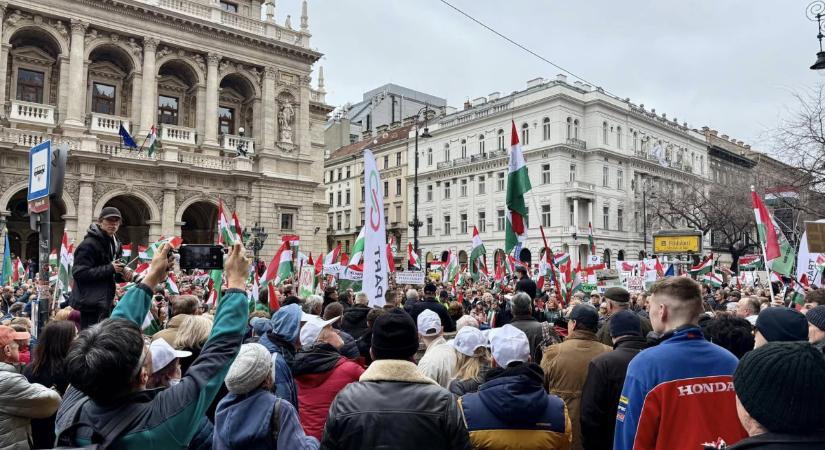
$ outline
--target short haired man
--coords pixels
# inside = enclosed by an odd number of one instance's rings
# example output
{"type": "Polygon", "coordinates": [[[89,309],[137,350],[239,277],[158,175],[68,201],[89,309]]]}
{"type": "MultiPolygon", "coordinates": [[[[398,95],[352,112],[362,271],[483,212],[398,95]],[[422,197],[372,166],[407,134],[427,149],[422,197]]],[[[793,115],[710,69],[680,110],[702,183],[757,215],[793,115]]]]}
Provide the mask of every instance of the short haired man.
{"type": "Polygon", "coordinates": [[[755,343],[754,348],[758,348],[769,342],[781,342],[804,341],[808,341],[808,323],[806,317],[801,313],[792,309],[784,307],[773,307],[765,310],[760,313],[755,324],[755,343]]]}
{"type": "Polygon", "coordinates": [[[597,330],[599,317],[595,308],[588,304],[575,305],[568,318],[568,337],[564,342],[548,347],[544,352],[541,364],[545,377],[545,386],[551,394],[556,395],[565,400],[572,424],[573,436],[572,449],[583,449],[580,421],[581,401],[581,395],[588,373],[590,362],[596,357],[613,349],[597,341],[595,334],[597,330]]]}
{"type": "MultiPolygon", "coordinates": [[[[610,323],[613,315],[621,311],[630,311],[630,293],[622,287],[612,287],[605,290],[604,298],[607,302],[607,317],[603,322],[596,335],[597,339],[604,344],[612,347],[614,342],[611,336],[610,323]]],[[[645,336],[653,329],[648,319],[640,316],[640,324],[642,331],[642,335],[645,336]]]]}
{"type": "Polygon", "coordinates": [[[808,341],[817,349],[821,351],[825,348],[825,305],[820,305],[809,310],[806,314],[806,318],[808,322],[808,341]]]}
{"type": "Polygon", "coordinates": [[[809,310],[817,306],[825,305],[825,288],[819,288],[806,292],[805,297],[805,302],[803,308],[799,311],[804,314],[809,310]]]}
{"type": "Polygon", "coordinates": [[[445,332],[451,332],[455,331],[455,324],[448,312],[445,306],[436,299],[435,296],[437,289],[435,285],[431,283],[427,283],[424,288],[424,299],[416,303],[410,308],[409,313],[413,320],[417,321],[419,314],[426,310],[430,310],[436,313],[440,319],[445,332]]]}
{"type": "Polygon", "coordinates": [[[739,360],[728,351],[707,341],[698,325],[698,320],[703,311],[700,283],[684,277],[667,277],[656,282],[651,289],[649,313],[654,331],[662,335],[658,346],[643,351],[630,362],[618,406],[614,443],[614,450],[648,449],[695,450],[707,442],[713,442],[720,438],[731,445],[746,436],[737,419],[731,380],[739,360]]]}
{"type": "Polygon", "coordinates": [[[140,326],[147,314],[151,301],[151,287],[164,281],[168,268],[168,245],[164,244],[155,254],[148,273],[142,283],[128,291],[115,308],[112,318],[81,332],[73,343],[65,362],[65,368],[71,387],[67,390],[57,414],[56,425],[59,446],[89,445],[94,432],[103,432],[123,420],[128,424],[121,436],[112,443],[113,447],[126,449],[179,448],[189,444],[223,383],[226,370],[237,354],[247,329],[248,307],[246,284],[250,262],[239,243],[234,246],[224,264],[228,285],[214,319],[212,331],[199,356],[190,366],[180,382],[164,390],[145,390],[152,367],[152,358],[143,337],[140,326]]]}
{"type": "Polygon", "coordinates": [[[602,297],[598,290],[593,290],[590,294],[589,299],[591,305],[598,310],[602,301],[602,297]]]}
{"type": "Polygon", "coordinates": [[[744,297],[737,301],[736,314],[737,316],[745,319],[753,325],[755,325],[760,311],[760,306],[758,300],[753,297],[744,297]]]}
{"type": "Polygon", "coordinates": [[[532,314],[532,300],[526,292],[518,292],[513,296],[511,309],[513,316],[510,324],[525,333],[530,344],[530,354],[532,361],[537,364],[541,362],[542,357],[540,345],[543,339],[543,325],[538,322],[532,314]]]}
{"type": "Polygon", "coordinates": [[[527,273],[527,269],[523,266],[518,265],[515,270],[518,280],[516,284],[516,292],[522,292],[526,294],[530,297],[531,301],[537,297],[537,286],[536,282],[529,277],[527,273]]]}
{"type": "Polygon", "coordinates": [[[745,449],[825,449],[825,433],[822,426],[821,412],[825,399],[825,360],[821,351],[806,342],[776,342],[767,344],[745,355],[735,372],[733,380],[736,396],[736,407],[739,419],[749,436],[728,449],[732,450],[745,449]]]}
{"type": "Polygon", "coordinates": [[[371,353],[373,361],[357,382],[348,384],[336,397],[330,408],[323,435],[322,447],[346,450],[385,448],[445,450],[450,449],[467,450],[471,448],[468,434],[457,403],[451,394],[431,379],[420,374],[411,360],[418,348],[418,335],[415,322],[403,311],[395,309],[378,316],[373,327],[371,353]]]}
{"type": "Polygon", "coordinates": [[[494,368],[487,373],[486,382],[475,392],[466,394],[458,400],[462,410],[474,448],[507,448],[570,449],[572,433],[571,420],[562,399],[545,391],[543,387],[543,373],[539,366],[530,362],[530,350],[527,336],[520,329],[508,324],[491,332],[490,344],[494,368]]]}
{"type": "Polygon", "coordinates": [[[417,290],[411,288],[406,291],[405,296],[405,301],[403,307],[405,311],[410,312],[412,308],[419,300],[419,295],[417,290]]]}
{"type": "Polygon", "coordinates": [[[360,292],[355,296],[355,303],[351,308],[344,310],[340,325],[341,330],[347,333],[357,340],[367,332],[367,328],[366,317],[371,309],[368,305],[369,299],[366,293],[360,292]]]}
{"type": "Polygon", "coordinates": [[[418,371],[423,375],[432,379],[443,387],[447,388],[456,371],[456,354],[454,349],[443,337],[441,321],[438,315],[430,310],[425,310],[418,316],[417,323],[418,332],[427,349],[418,364],[418,371]]]}
{"type": "Polygon", "coordinates": [[[120,211],[113,207],[104,207],[98,216],[98,221],[90,226],[83,240],[75,249],[72,274],[75,284],[72,290],[70,302],[74,308],[80,310],[81,318],[81,329],[85,329],[109,317],[116,290],[115,283],[131,281],[133,273],[122,260],[122,249],[116,235],[122,220],[120,211]]]}

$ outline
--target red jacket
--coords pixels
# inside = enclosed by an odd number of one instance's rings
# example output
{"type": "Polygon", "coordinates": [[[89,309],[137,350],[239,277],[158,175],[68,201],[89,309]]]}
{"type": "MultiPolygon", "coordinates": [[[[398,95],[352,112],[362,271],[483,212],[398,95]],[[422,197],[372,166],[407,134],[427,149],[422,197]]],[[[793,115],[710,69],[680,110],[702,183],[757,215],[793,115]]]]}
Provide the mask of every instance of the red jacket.
{"type": "Polygon", "coordinates": [[[322,436],[329,409],[335,397],[347,384],[358,381],[364,370],[361,366],[342,356],[331,346],[323,344],[306,351],[301,351],[296,354],[293,364],[293,373],[298,392],[300,421],[307,436],[313,436],[320,440],[322,436]]]}

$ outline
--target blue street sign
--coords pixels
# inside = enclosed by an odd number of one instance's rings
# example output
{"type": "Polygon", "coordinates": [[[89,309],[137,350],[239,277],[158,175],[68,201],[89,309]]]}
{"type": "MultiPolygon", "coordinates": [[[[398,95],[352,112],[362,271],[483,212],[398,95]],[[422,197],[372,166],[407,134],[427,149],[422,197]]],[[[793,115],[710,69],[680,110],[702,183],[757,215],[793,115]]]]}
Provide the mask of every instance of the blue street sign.
{"type": "Polygon", "coordinates": [[[29,174],[27,200],[30,202],[49,195],[51,183],[51,142],[48,140],[40,144],[31,148],[29,156],[29,174]]]}

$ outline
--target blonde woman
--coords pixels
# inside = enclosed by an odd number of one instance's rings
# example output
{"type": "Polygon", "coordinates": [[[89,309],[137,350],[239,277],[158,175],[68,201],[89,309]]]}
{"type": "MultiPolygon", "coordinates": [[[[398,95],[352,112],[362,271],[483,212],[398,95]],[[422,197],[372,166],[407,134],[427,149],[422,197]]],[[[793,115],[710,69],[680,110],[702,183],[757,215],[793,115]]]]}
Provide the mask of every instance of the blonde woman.
{"type": "Polygon", "coordinates": [[[180,359],[181,373],[185,375],[190,365],[198,357],[212,330],[212,321],[204,315],[189,315],[181,324],[176,337],[174,344],[175,349],[191,352],[191,355],[180,359]]]}
{"type": "Polygon", "coordinates": [[[488,341],[484,334],[477,328],[467,326],[460,329],[451,343],[456,351],[458,368],[455,378],[449,382],[449,391],[458,396],[477,391],[480,385],[484,382],[485,376],[491,367],[491,356],[487,347],[488,341]]]}

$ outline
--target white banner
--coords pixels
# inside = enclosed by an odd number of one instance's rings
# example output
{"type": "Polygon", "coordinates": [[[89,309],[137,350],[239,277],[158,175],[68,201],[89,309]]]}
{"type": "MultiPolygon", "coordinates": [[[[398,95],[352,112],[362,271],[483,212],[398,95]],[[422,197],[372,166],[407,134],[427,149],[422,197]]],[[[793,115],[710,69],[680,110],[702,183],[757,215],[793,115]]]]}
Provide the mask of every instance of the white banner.
{"type": "Polygon", "coordinates": [[[339,275],[339,279],[351,281],[362,281],[363,277],[363,272],[358,271],[350,269],[349,267],[345,267],[340,271],[339,275]]]}
{"type": "Polygon", "coordinates": [[[364,151],[365,210],[365,242],[363,256],[363,291],[369,296],[369,307],[382,307],[385,303],[385,293],[388,287],[388,264],[386,250],[386,236],[383,197],[384,199],[383,187],[373,153],[369,150],[364,151]]]}
{"type": "Polygon", "coordinates": [[[399,271],[395,273],[395,280],[397,284],[424,285],[424,273],[421,271],[399,271]]]}
{"type": "Polygon", "coordinates": [[[338,263],[333,263],[335,264],[328,265],[324,265],[323,268],[323,274],[326,275],[338,275],[342,270],[342,266],[338,263]]]}
{"type": "MultiPolygon", "coordinates": [[[[811,285],[822,286],[822,273],[817,270],[815,262],[820,253],[810,253],[808,247],[807,231],[805,231],[800,241],[799,245],[796,269],[796,276],[798,280],[803,274],[807,273],[809,282],[811,285]]],[[[825,222],[825,220],[819,220],[816,222],[825,222]]]]}
{"type": "Polygon", "coordinates": [[[299,278],[299,297],[306,298],[314,294],[314,267],[310,266],[304,266],[301,270],[299,278]]]}
{"type": "Polygon", "coordinates": [[[625,286],[628,291],[636,293],[643,292],[645,289],[645,277],[639,276],[628,276],[625,280],[625,286]]]}

